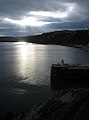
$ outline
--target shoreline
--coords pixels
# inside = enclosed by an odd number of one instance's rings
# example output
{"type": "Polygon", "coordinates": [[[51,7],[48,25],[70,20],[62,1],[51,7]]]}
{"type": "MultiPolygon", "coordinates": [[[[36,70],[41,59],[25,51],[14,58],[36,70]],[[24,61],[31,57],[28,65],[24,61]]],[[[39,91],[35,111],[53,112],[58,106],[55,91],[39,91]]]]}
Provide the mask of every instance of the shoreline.
{"type": "Polygon", "coordinates": [[[25,42],[35,44],[49,45],[58,45],[63,46],[76,48],[81,50],[87,53],[88,55],[89,53],[89,45],[87,45],[79,44],[81,45],[77,44],[73,44],[69,43],[71,44],[65,43],[67,44],[63,44],[49,43],[42,43],[34,42],[22,41],[16,40],[18,41],[0,41],[0,43],[8,43],[6,42],[10,43],[14,43],[17,42],[15,43],[20,42],[25,42]]]}

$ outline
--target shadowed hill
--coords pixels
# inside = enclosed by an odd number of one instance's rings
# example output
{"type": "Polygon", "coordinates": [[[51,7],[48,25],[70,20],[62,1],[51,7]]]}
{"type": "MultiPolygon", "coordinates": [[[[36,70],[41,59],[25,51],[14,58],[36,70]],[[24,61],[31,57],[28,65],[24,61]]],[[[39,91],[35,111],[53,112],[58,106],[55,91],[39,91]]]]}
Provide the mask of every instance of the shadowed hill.
{"type": "Polygon", "coordinates": [[[46,44],[55,44],[66,45],[77,44],[81,44],[85,45],[89,43],[89,30],[78,30],[74,31],[65,30],[61,31],[57,31],[48,33],[44,33],[40,35],[29,36],[21,37],[0,37],[0,42],[11,42],[24,41],[33,43],[46,44]]]}

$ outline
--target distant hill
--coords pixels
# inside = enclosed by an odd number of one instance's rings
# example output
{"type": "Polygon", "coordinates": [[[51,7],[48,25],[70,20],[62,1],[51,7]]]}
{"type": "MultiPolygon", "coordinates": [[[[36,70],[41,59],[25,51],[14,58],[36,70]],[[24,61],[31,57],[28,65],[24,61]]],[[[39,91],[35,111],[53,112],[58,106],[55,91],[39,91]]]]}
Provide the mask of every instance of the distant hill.
{"type": "Polygon", "coordinates": [[[64,45],[79,44],[77,45],[81,44],[85,45],[89,43],[89,30],[77,30],[73,31],[69,30],[65,30],[61,31],[56,31],[48,33],[44,33],[40,35],[29,36],[21,37],[0,37],[0,42],[12,42],[23,41],[21,40],[28,42],[34,43],[45,44],[59,44],[64,45]]]}

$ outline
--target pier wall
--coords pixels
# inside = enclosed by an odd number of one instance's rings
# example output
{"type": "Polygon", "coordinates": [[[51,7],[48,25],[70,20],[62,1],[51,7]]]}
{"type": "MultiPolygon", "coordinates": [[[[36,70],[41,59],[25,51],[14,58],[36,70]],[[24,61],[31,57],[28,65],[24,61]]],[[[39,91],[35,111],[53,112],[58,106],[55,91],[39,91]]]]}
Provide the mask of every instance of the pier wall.
{"type": "Polygon", "coordinates": [[[52,89],[53,87],[57,87],[61,86],[59,87],[66,86],[64,87],[70,86],[71,87],[75,85],[76,86],[74,87],[79,86],[82,84],[83,85],[84,84],[85,86],[85,84],[89,85],[89,69],[83,69],[85,68],[81,69],[75,68],[71,69],[73,68],[68,69],[68,67],[56,67],[52,66],[51,71],[51,85],[52,89]]]}

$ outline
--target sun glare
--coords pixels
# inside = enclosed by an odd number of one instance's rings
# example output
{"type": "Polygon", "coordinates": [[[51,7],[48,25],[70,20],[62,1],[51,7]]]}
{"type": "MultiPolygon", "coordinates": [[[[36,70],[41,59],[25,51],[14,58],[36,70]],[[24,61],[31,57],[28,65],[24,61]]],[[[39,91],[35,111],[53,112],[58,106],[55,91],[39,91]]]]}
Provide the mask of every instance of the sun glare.
{"type": "Polygon", "coordinates": [[[20,47],[20,51],[22,58],[22,59],[26,59],[27,57],[28,51],[28,47],[26,42],[19,42],[20,47]]]}
{"type": "MultiPolygon", "coordinates": [[[[22,41],[20,42],[12,43],[15,44],[20,45],[24,45],[28,43],[24,41],[22,41]]],[[[31,44],[32,44],[32,43],[31,42],[31,44]]]]}
{"type": "Polygon", "coordinates": [[[28,52],[28,44],[31,45],[32,45],[32,43],[28,43],[24,41],[20,42],[12,43],[18,45],[20,51],[21,59],[26,59],[28,52]]]}
{"type": "Polygon", "coordinates": [[[26,45],[22,45],[21,48],[21,55],[23,58],[24,60],[27,56],[27,52],[28,54],[27,50],[27,46],[26,45]]]}

